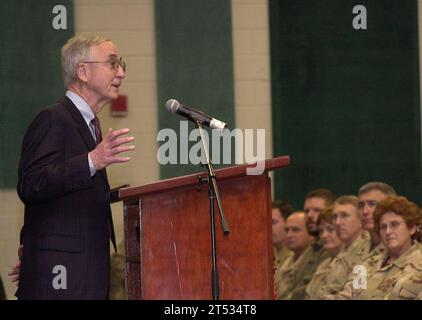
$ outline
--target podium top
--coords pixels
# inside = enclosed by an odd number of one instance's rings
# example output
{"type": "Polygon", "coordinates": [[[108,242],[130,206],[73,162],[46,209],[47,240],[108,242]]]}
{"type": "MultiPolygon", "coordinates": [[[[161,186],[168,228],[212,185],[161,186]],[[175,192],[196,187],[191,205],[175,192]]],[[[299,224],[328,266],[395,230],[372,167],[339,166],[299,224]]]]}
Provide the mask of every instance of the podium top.
{"type": "MultiPolygon", "coordinates": [[[[189,175],[163,180],[139,186],[125,188],[119,189],[119,200],[127,200],[134,197],[139,197],[139,195],[144,195],[150,193],[167,191],[176,188],[184,186],[196,185],[202,179],[207,179],[207,172],[200,172],[189,175]]],[[[257,165],[256,164],[244,164],[215,170],[215,174],[218,180],[226,179],[241,176],[245,176],[248,168],[253,168],[257,165]]],[[[265,160],[264,174],[269,171],[288,166],[290,163],[290,156],[281,156],[270,159],[265,160]]]]}

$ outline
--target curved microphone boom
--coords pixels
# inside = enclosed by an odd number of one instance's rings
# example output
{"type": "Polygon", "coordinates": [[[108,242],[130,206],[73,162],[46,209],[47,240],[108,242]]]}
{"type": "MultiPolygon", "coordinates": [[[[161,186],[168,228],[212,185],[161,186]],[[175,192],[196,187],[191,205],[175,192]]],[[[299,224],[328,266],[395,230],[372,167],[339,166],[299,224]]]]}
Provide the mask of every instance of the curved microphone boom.
{"type": "Polygon", "coordinates": [[[206,125],[212,129],[217,129],[222,130],[227,127],[227,124],[221,121],[211,117],[204,113],[200,111],[190,107],[180,104],[177,100],[173,99],[169,99],[165,104],[167,111],[171,113],[176,113],[194,122],[198,121],[205,125],[206,125]]]}

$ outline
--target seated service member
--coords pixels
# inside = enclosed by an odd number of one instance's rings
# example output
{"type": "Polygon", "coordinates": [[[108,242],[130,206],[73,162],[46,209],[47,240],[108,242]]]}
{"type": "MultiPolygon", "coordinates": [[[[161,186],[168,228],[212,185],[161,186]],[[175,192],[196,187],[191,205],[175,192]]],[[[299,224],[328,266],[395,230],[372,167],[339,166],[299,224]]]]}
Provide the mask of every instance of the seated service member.
{"type": "Polygon", "coordinates": [[[381,182],[369,182],[364,185],[359,189],[358,193],[359,203],[358,205],[361,217],[362,223],[362,228],[367,231],[370,235],[370,250],[367,257],[368,258],[382,253],[386,250],[380,238],[375,229],[375,224],[373,215],[377,204],[388,196],[391,195],[396,195],[395,190],[389,185],[385,183],[381,182]]]}
{"type": "Polygon", "coordinates": [[[306,225],[306,216],[304,212],[299,211],[293,213],[287,218],[286,225],[286,230],[287,236],[286,245],[294,253],[284,263],[278,271],[280,280],[277,287],[277,299],[282,300],[304,300],[306,287],[310,281],[317,267],[318,257],[313,249],[312,245],[316,239],[309,234],[306,225]]]}
{"type": "Polygon", "coordinates": [[[293,211],[293,207],[286,202],[278,200],[274,200],[272,204],[272,239],[274,252],[275,262],[275,286],[276,288],[279,281],[277,277],[278,273],[277,271],[288,257],[292,254],[292,251],[287,248],[286,243],[286,232],[285,228],[286,220],[293,211]]]}
{"type": "Polygon", "coordinates": [[[358,198],[352,195],[340,196],[334,203],[333,210],[333,219],[339,238],[343,241],[344,246],[340,253],[335,257],[330,265],[330,270],[327,277],[325,291],[326,295],[318,297],[324,299],[330,299],[332,294],[336,294],[342,290],[349,277],[356,265],[360,265],[366,257],[369,251],[369,234],[362,229],[361,220],[358,209],[358,198]]]}
{"type": "Polygon", "coordinates": [[[374,215],[375,227],[381,238],[386,248],[386,252],[380,255],[373,257],[366,261],[365,268],[364,279],[351,279],[340,294],[338,298],[347,299],[360,299],[364,300],[371,299],[420,299],[422,291],[422,251],[421,244],[413,240],[418,236],[418,226],[421,222],[421,212],[417,205],[400,196],[390,196],[378,203],[374,215]]]}
{"type": "Polygon", "coordinates": [[[327,281],[330,271],[330,266],[334,259],[342,248],[343,244],[342,240],[338,237],[334,223],[333,216],[333,207],[332,206],[322,210],[318,218],[318,223],[319,235],[325,250],[332,256],[324,260],[318,267],[306,289],[306,299],[314,300],[319,299],[326,293],[327,281]]]}

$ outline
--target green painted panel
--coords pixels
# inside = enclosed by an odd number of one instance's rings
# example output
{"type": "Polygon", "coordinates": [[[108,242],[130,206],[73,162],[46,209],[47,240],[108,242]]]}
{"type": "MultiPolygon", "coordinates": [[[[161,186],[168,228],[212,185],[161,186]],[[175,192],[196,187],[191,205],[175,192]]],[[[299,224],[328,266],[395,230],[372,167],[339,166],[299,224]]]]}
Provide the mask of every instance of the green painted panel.
{"type": "Polygon", "coordinates": [[[356,193],[359,187],[366,182],[375,180],[388,182],[400,193],[415,201],[422,202],[421,183],[421,168],[417,10],[417,2],[388,0],[378,1],[324,0],[316,1],[270,0],[272,96],[274,139],[274,155],[290,154],[292,158],[292,165],[289,169],[276,172],[276,198],[282,198],[302,207],[305,193],[316,188],[327,187],[339,194],[356,193]],[[352,26],[353,15],[352,10],[359,3],[367,8],[367,30],[355,30],[352,26]]]}
{"type": "MultiPolygon", "coordinates": [[[[178,135],[178,141],[180,141],[180,128],[179,121],[184,119],[176,115],[169,114],[164,108],[165,102],[172,97],[184,104],[201,110],[227,123],[232,130],[235,126],[234,107],[234,89],[231,10],[231,1],[221,0],[210,1],[204,0],[182,0],[178,1],[166,0],[156,0],[155,6],[158,104],[159,110],[159,129],[172,128],[178,135]]],[[[161,166],[160,173],[162,179],[204,170],[199,167],[188,164],[170,164],[161,166]]],[[[189,130],[194,129],[193,125],[189,123],[189,130]]],[[[178,149],[178,158],[180,161],[180,149],[178,149]]]]}
{"type": "Polygon", "coordinates": [[[64,92],[60,62],[60,48],[73,34],[73,0],[63,0],[59,3],[67,8],[67,29],[55,30],[52,25],[53,18],[57,15],[52,13],[53,7],[58,4],[57,1],[49,0],[34,1],[18,0],[1,0],[0,5],[0,42],[2,46],[2,56],[0,63],[0,188],[15,188],[17,180],[17,172],[21,142],[26,129],[35,114],[41,109],[57,100],[62,96],[64,92]]]}

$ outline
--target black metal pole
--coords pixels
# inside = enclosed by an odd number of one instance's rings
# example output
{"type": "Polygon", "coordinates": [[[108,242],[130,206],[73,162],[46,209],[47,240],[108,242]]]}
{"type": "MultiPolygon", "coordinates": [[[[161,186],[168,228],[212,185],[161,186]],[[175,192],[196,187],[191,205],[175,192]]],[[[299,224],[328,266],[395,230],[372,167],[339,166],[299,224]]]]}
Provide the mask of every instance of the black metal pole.
{"type": "Polygon", "coordinates": [[[211,238],[211,242],[212,264],[211,278],[212,284],[212,295],[214,300],[219,300],[219,291],[218,272],[217,268],[216,241],[215,225],[214,210],[214,195],[212,187],[209,184],[208,192],[209,196],[210,212],[210,218],[211,238]]]}
{"type": "Polygon", "coordinates": [[[210,160],[208,148],[206,144],[205,145],[205,140],[203,132],[203,127],[201,122],[197,121],[197,125],[199,130],[202,144],[205,156],[205,165],[207,169],[208,175],[208,182],[213,191],[219,209],[220,219],[224,234],[227,235],[231,232],[230,231],[227,221],[226,221],[222,204],[217,185],[216,178],[211,160],[210,160]]]}
{"type": "Polygon", "coordinates": [[[219,300],[219,285],[217,263],[217,255],[216,236],[215,227],[214,204],[214,200],[216,198],[220,214],[221,222],[224,234],[228,235],[230,231],[227,223],[225,219],[220,197],[219,194],[215,176],[211,161],[209,157],[208,147],[205,142],[202,123],[198,121],[197,124],[200,133],[201,139],[202,144],[205,155],[205,164],[207,168],[208,176],[208,192],[210,208],[210,221],[211,237],[212,269],[211,273],[212,291],[212,295],[214,300],[219,300]]]}

